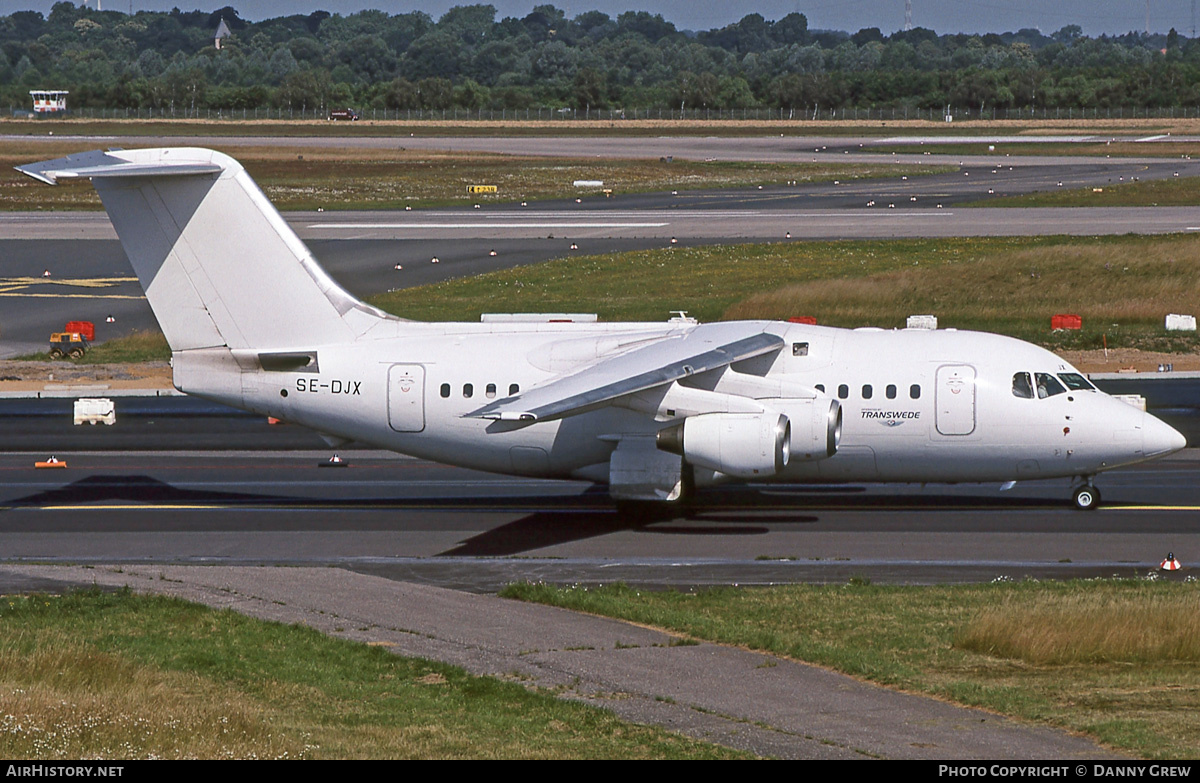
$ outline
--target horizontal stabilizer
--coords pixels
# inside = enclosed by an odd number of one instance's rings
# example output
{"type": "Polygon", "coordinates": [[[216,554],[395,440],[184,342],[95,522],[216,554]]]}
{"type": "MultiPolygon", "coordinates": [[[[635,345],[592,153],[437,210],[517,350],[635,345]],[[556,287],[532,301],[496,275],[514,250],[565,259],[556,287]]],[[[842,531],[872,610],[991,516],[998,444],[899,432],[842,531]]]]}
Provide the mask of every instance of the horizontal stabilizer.
{"type": "Polygon", "coordinates": [[[611,359],[602,361],[576,373],[551,382],[519,395],[492,403],[467,415],[476,418],[531,422],[565,417],[593,409],[616,399],[757,356],[781,350],[785,342],[779,336],[761,331],[763,326],[745,322],[707,325],[701,338],[691,332],[680,337],[670,337],[611,359]],[[728,342],[713,343],[714,332],[728,342]]]}
{"type": "Polygon", "coordinates": [[[222,167],[214,163],[180,160],[176,162],[167,160],[141,163],[130,162],[101,151],[90,151],[72,156],[14,167],[19,171],[45,183],[53,185],[60,179],[71,179],[101,177],[170,176],[212,175],[221,173],[222,167]]]}

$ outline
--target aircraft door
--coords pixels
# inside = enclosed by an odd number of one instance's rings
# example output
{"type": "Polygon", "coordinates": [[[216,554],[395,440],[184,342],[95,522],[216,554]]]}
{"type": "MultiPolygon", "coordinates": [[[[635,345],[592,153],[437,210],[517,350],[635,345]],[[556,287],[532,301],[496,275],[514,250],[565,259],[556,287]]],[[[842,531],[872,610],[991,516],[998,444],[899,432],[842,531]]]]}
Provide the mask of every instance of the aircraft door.
{"type": "Polygon", "coordinates": [[[423,365],[413,364],[394,364],[389,367],[388,378],[388,419],[390,427],[397,432],[420,432],[425,428],[424,409],[424,389],[425,371],[423,365]]]}
{"type": "Polygon", "coordinates": [[[938,368],[935,395],[937,433],[942,435],[955,436],[969,435],[975,430],[976,382],[976,369],[969,365],[944,365],[938,368]]]}

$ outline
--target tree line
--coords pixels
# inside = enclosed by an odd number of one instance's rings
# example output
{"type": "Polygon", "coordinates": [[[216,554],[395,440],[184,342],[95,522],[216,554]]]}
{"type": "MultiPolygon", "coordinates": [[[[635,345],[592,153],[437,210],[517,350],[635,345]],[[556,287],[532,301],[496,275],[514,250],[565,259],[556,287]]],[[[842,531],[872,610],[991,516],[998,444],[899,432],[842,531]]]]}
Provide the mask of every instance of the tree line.
{"type": "Polygon", "coordinates": [[[946,34],[922,28],[885,34],[875,27],[849,32],[809,29],[805,15],[795,12],[773,21],[753,13],[726,27],[702,31],[681,30],[658,14],[630,11],[614,17],[592,10],[570,17],[553,5],[538,5],[527,16],[498,18],[494,5],[456,6],[435,21],[429,14],[364,11],[344,16],[321,11],[256,21],[243,20],[236,9],[124,13],[57,2],[48,14],[22,10],[0,17],[0,102],[27,107],[30,89],[69,89],[71,106],[185,112],[260,108],[308,110],[345,106],[395,110],[490,110],[580,112],[621,109],[830,111],[848,108],[908,107],[933,111],[947,106],[976,111],[1055,108],[1110,109],[1200,106],[1200,43],[1177,33],[1088,37],[1074,24],[1047,35],[1032,29],[982,35],[946,34]],[[222,19],[230,32],[217,49],[213,38],[222,19]]]}

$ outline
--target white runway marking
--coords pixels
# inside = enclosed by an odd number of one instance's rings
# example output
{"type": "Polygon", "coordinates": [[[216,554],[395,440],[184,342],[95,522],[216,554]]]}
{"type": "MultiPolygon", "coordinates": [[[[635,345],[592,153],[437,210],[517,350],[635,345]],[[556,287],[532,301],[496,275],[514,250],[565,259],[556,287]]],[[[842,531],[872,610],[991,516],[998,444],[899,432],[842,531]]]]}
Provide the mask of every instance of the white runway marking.
{"type": "Polygon", "coordinates": [[[336,224],[309,224],[307,229],[340,229],[361,230],[384,229],[467,229],[485,226],[492,228],[552,228],[556,229],[577,228],[639,228],[662,227],[670,225],[666,222],[644,223],[590,222],[586,223],[533,223],[521,221],[514,221],[508,225],[491,224],[484,222],[454,223],[358,223],[336,224]]]}

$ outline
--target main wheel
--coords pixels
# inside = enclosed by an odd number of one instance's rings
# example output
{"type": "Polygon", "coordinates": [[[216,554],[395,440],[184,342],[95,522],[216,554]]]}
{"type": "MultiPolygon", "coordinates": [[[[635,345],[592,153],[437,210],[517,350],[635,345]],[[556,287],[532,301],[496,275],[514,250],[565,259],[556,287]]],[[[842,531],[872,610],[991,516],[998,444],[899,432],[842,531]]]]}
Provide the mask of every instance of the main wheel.
{"type": "Polygon", "coordinates": [[[49,354],[50,358],[55,359],[61,359],[64,355],[61,349],[55,347],[50,350],[49,354]]]}
{"type": "Polygon", "coordinates": [[[70,358],[75,359],[79,359],[84,355],[84,351],[80,348],[76,348],[71,350],[69,354],[70,358]]]}
{"type": "Polygon", "coordinates": [[[1088,485],[1084,485],[1075,490],[1073,496],[1073,501],[1077,509],[1082,510],[1092,510],[1096,508],[1100,501],[1100,493],[1094,486],[1088,485]]]}

